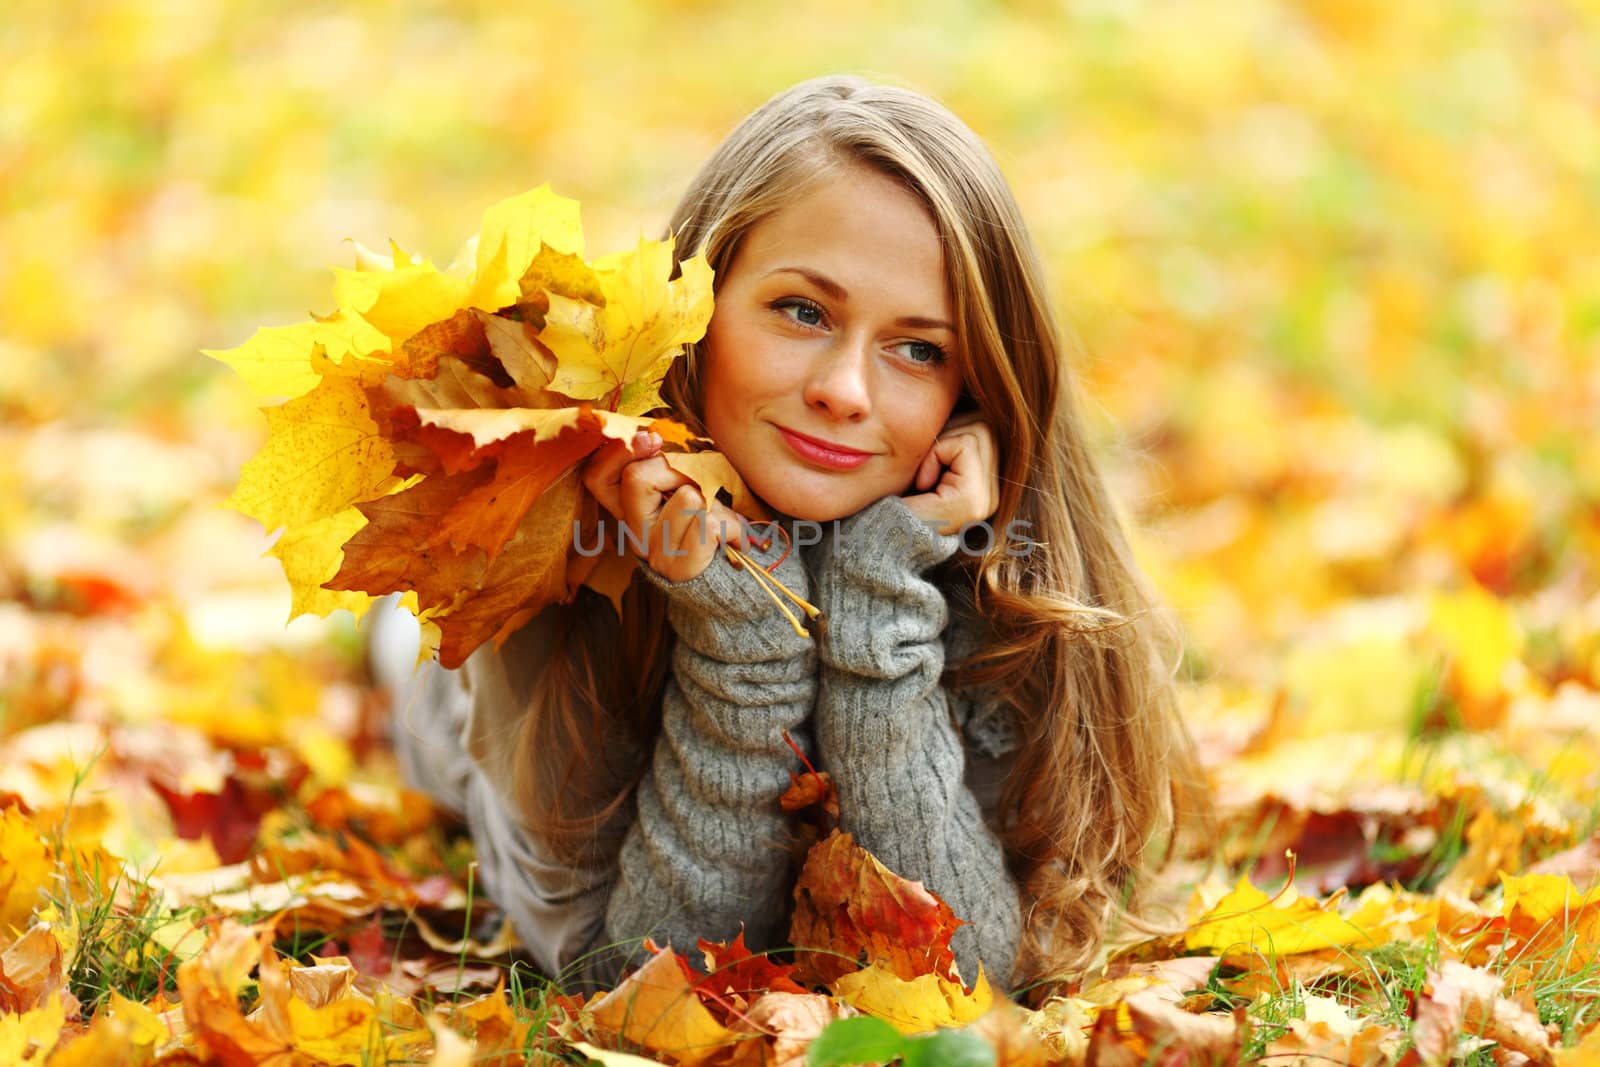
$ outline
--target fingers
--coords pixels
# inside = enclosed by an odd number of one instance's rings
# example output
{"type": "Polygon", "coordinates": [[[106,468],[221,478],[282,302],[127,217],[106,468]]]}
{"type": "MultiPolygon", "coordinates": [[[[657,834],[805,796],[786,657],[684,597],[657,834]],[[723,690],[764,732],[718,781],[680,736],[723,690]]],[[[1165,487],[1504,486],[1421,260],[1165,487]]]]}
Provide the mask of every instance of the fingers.
{"type": "Polygon", "coordinates": [[[964,431],[937,442],[933,451],[940,461],[950,468],[946,479],[952,492],[971,502],[982,512],[975,517],[982,518],[992,513],[998,502],[998,481],[994,454],[991,444],[985,435],[964,431]]]}
{"type": "Polygon", "coordinates": [[[746,520],[731,509],[719,502],[713,502],[707,520],[711,536],[715,537],[719,542],[743,550],[748,543],[745,531],[746,520]]]}
{"type": "Polygon", "coordinates": [[[661,455],[662,441],[659,435],[641,431],[628,441],[610,440],[584,463],[581,481],[602,507],[625,526],[623,544],[645,558],[652,568],[669,580],[682,581],[701,573],[723,543],[742,549],[746,544],[743,519],[728,507],[714,500],[708,508],[703,494],[689,477],[675,471],[661,455]]]}
{"type": "Polygon", "coordinates": [[[623,517],[621,490],[621,480],[624,469],[636,460],[648,458],[659,454],[662,442],[657,434],[640,431],[630,441],[611,440],[589,457],[582,469],[582,482],[601,505],[615,517],[623,517]]]}
{"type": "Polygon", "coordinates": [[[705,498],[696,486],[689,484],[677,488],[662,506],[654,528],[650,533],[648,560],[651,567],[669,580],[683,581],[698,575],[711,563],[724,543],[742,549],[745,543],[742,519],[721,503],[713,502],[707,509],[705,498]]]}
{"type": "Polygon", "coordinates": [[[940,459],[932,448],[919,464],[914,481],[916,488],[921,491],[929,491],[937,484],[941,466],[940,459]]]}
{"type": "Polygon", "coordinates": [[[993,516],[999,505],[998,451],[989,424],[977,418],[952,422],[936,440],[919,465],[913,484],[922,494],[908,498],[908,504],[919,517],[941,522],[941,532],[953,532],[964,524],[993,516]]]}
{"type": "Polygon", "coordinates": [[[671,468],[663,458],[654,456],[648,459],[634,460],[625,466],[620,475],[619,495],[623,520],[640,533],[656,521],[663,508],[665,500],[683,486],[691,484],[691,480],[671,468]]]}

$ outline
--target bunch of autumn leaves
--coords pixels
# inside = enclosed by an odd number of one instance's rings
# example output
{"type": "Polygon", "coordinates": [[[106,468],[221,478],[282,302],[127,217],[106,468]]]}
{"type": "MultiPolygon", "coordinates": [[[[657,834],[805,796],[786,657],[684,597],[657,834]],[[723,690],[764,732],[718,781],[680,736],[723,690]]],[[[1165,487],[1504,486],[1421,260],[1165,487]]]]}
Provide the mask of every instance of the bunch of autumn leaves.
{"type": "Polygon", "coordinates": [[[258,396],[288,399],[265,410],[270,434],[259,454],[246,463],[228,505],[283,533],[270,550],[282,563],[293,593],[292,615],[347,609],[359,616],[376,597],[395,592],[422,623],[425,649],[453,668],[487,640],[501,641],[536,613],[588,583],[618,604],[637,563],[625,552],[592,550],[603,538],[597,504],[581,487],[578,466],[609,439],[630,440],[640,431],[653,431],[667,442],[666,462],[698,485],[708,502],[725,489],[737,510],[752,514],[752,503],[727,461],[679,423],[645,414],[662,406],[659,384],[684,345],[702,337],[712,313],[712,270],[699,255],[674,268],[672,242],[642,241],[632,250],[585,262],[577,203],[542,186],[486,210],[472,263],[443,270],[394,246],[392,258],[359,250],[355,270],[335,269],[335,313],[312,322],[259,330],[240,348],[208,353],[234,367],[258,396]]]}

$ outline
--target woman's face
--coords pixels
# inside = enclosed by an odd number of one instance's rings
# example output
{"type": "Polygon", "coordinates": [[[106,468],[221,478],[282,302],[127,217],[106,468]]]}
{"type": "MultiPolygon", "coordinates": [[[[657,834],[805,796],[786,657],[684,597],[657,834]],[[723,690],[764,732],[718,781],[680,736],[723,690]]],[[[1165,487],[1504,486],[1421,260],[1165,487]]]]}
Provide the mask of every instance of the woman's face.
{"type": "Polygon", "coordinates": [[[932,217],[919,200],[892,179],[868,167],[853,165],[822,181],[748,231],[722,277],[702,354],[704,423],[717,445],[753,491],[776,510],[796,518],[825,521],[852,514],[877,499],[905,491],[953,409],[961,389],[960,361],[940,242],[932,217]]]}

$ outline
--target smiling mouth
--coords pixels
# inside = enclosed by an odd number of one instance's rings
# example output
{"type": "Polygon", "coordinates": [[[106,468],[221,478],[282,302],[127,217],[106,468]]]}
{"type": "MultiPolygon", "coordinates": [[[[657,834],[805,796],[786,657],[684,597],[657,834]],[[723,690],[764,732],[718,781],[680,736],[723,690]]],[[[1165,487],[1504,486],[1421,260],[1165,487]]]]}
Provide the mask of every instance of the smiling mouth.
{"type": "Polygon", "coordinates": [[[873,453],[850,449],[801,434],[778,425],[777,428],[791,450],[803,459],[815,465],[836,470],[849,470],[860,466],[872,457],[873,453]]]}

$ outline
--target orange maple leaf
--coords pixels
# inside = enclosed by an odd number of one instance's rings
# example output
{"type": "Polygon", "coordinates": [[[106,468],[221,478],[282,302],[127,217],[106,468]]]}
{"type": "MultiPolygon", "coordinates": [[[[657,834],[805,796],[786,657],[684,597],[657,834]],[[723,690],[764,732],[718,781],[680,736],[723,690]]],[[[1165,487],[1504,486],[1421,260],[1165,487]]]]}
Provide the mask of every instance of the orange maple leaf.
{"type": "Polygon", "coordinates": [[[791,922],[790,939],[798,949],[812,949],[796,953],[802,979],[827,985],[865,965],[879,964],[906,982],[928,974],[960,981],[949,939],[963,923],[944,902],[921,884],[896,876],[845,833],[837,831],[811,848],[794,890],[796,906],[791,922]]]}
{"type": "Polygon", "coordinates": [[[752,1002],[758,994],[770,991],[800,993],[807,992],[790,977],[797,968],[793,965],[775,963],[769,956],[752,954],[745,945],[742,929],[731,943],[713,943],[701,938],[698,943],[707,974],[695,982],[696,990],[720,997],[736,995],[752,1002]]]}
{"type": "Polygon", "coordinates": [[[584,1006],[598,1028],[615,1041],[674,1056],[681,1063],[700,1063],[714,1055],[720,1049],[747,1036],[731,1030],[716,1021],[693,990],[680,957],[669,948],[658,949],[652,957],[613,990],[584,1006]]]}

